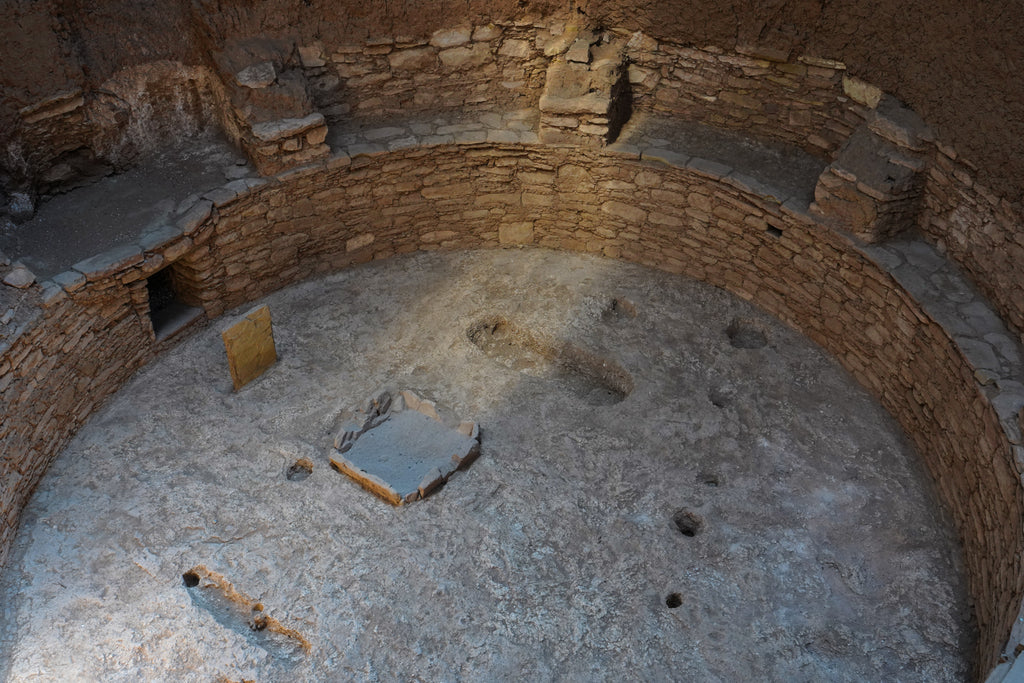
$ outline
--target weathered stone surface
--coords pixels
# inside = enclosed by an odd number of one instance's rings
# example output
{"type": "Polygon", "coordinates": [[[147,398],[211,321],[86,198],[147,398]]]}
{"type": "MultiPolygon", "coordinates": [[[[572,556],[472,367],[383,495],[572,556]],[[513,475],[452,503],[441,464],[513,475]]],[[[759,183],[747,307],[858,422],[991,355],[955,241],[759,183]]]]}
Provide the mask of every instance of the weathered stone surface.
{"type": "Polygon", "coordinates": [[[484,43],[478,43],[469,48],[463,47],[458,47],[446,50],[439,53],[439,57],[442,63],[447,67],[455,69],[477,67],[489,61],[492,57],[490,49],[488,45],[484,43]]]}
{"type": "MultiPolygon", "coordinates": [[[[560,100],[573,99],[588,95],[593,85],[593,75],[587,65],[560,60],[555,60],[548,69],[545,82],[544,96],[560,100]]],[[[542,112],[550,110],[541,105],[542,112]]]]}
{"type": "Polygon", "coordinates": [[[479,42],[488,42],[499,38],[502,34],[502,29],[494,24],[487,24],[475,28],[472,34],[472,40],[479,42]]]}
{"type": "Polygon", "coordinates": [[[139,245],[129,244],[116,247],[95,256],[80,261],[73,266],[74,270],[78,271],[88,278],[93,279],[101,275],[119,270],[142,261],[143,251],[139,245]]]}
{"type": "Polygon", "coordinates": [[[589,35],[576,39],[564,56],[567,63],[575,63],[588,64],[591,60],[591,51],[590,47],[591,37],[589,35]]]}
{"type": "Polygon", "coordinates": [[[84,105],[84,97],[81,90],[75,90],[56,94],[48,97],[34,104],[22,108],[18,111],[25,123],[32,124],[77,110],[84,105]]]}
{"type": "Polygon", "coordinates": [[[529,56],[531,52],[531,45],[530,41],[518,39],[505,39],[502,43],[499,49],[499,54],[504,56],[518,58],[525,58],[529,56]]]}
{"type": "Polygon", "coordinates": [[[934,140],[934,134],[929,126],[922,120],[918,114],[892,96],[887,95],[882,97],[868,120],[868,125],[873,132],[886,139],[902,147],[917,151],[924,150],[926,144],[934,140]]]}
{"type": "Polygon", "coordinates": [[[654,148],[649,148],[641,151],[640,158],[646,161],[656,162],[679,168],[685,168],[688,161],[689,157],[685,155],[668,149],[654,148]]]}
{"type": "Polygon", "coordinates": [[[540,98],[540,107],[542,111],[560,114],[589,114],[608,115],[611,105],[609,97],[601,93],[590,93],[578,97],[566,98],[545,94],[540,98]]]}
{"type": "Polygon", "coordinates": [[[79,272],[74,270],[70,270],[61,273],[52,277],[52,281],[58,284],[68,292],[72,293],[78,290],[85,285],[87,281],[84,275],[79,272]]]}
{"type": "Polygon", "coordinates": [[[437,31],[431,36],[430,45],[441,49],[454,47],[466,44],[471,40],[471,29],[463,27],[451,29],[444,29],[437,31]]]}
{"type": "Polygon", "coordinates": [[[149,252],[159,249],[165,246],[170,242],[182,236],[182,229],[176,225],[164,225],[160,225],[146,231],[139,239],[139,245],[144,251],[149,252]]]}
{"type": "Polygon", "coordinates": [[[223,332],[222,337],[225,346],[230,373],[236,391],[257,378],[275,363],[277,358],[269,306],[263,305],[248,312],[244,318],[223,332]]]}
{"type": "Polygon", "coordinates": [[[307,144],[314,145],[319,145],[325,142],[328,131],[326,126],[322,126],[314,129],[307,132],[305,138],[307,144]]]}
{"type": "Polygon", "coordinates": [[[502,244],[528,244],[533,242],[534,226],[533,222],[521,222],[515,223],[503,224],[499,226],[499,242],[502,244]]]}
{"type": "Polygon", "coordinates": [[[434,402],[422,399],[409,390],[403,390],[393,402],[390,392],[384,392],[366,408],[358,411],[347,411],[342,429],[335,441],[335,451],[331,456],[331,464],[338,471],[348,476],[365,489],[393,505],[399,506],[425,497],[446,481],[455,470],[468,465],[480,454],[479,429],[474,427],[467,435],[464,422],[449,427],[441,418],[434,402]]]}
{"type": "Polygon", "coordinates": [[[388,54],[388,60],[390,65],[393,70],[415,71],[432,67],[436,62],[436,50],[428,47],[399,50],[388,54]]]}
{"type": "Polygon", "coordinates": [[[262,142],[273,142],[301,134],[310,129],[326,125],[322,113],[316,112],[301,118],[288,118],[270,122],[257,124],[252,127],[253,135],[262,142]]]}
{"type": "Polygon", "coordinates": [[[268,61],[249,66],[241,70],[235,74],[235,81],[241,86],[252,89],[259,89],[266,88],[273,84],[277,78],[277,73],[275,68],[273,62],[268,61]]]}
{"type": "Polygon", "coordinates": [[[26,267],[22,265],[17,265],[4,276],[2,281],[5,285],[19,289],[25,289],[32,285],[35,281],[35,275],[26,267]]]}
{"type": "Polygon", "coordinates": [[[625,203],[617,201],[609,201],[601,204],[601,211],[609,215],[621,218],[631,223],[642,224],[646,218],[647,213],[641,209],[625,203]]]}
{"type": "Polygon", "coordinates": [[[214,205],[212,201],[208,200],[199,200],[177,220],[176,226],[180,229],[183,235],[190,236],[211,217],[214,205]]]}
{"type": "Polygon", "coordinates": [[[298,52],[302,66],[308,68],[315,68],[322,67],[326,65],[322,47],[318,45],[312,45],[308,46],[298,46],[298,52]]]}
{"type": "Polygon", "coordinates": [[[872,109],[878,106],[883,93],[881,89],[860,79],[850,76],[844,74],[843,81],[843,90],[846,95],[856,102],[872,109]]]}
{"type": "Polygon", "coordinates": [[[372,233],[365,233],[349,239],[346,241],[346,251],[351,252],[371,245],[375,240],[375,235],[372,233]]]}

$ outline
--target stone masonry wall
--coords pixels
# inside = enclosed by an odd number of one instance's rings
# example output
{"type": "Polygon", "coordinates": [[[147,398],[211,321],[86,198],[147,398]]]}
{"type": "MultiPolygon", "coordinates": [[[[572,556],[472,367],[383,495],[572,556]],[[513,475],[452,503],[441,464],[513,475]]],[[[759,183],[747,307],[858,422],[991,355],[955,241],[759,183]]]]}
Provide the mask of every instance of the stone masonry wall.
{"type": "MultiPolygon", "coordinates": [[[[41,313],[0,342],[0,402],[5,406],[0,446],[0,563],[9,549],[21,509],[50,461],[101,402],[159,349],[149,321],[145,277],[170,264],[178,293],[211,317],[293,282],[361,262],[418,250],[534,245],[621,258],[720,285],[757,303],[825,347],[878,396],[915,441],[959,527],[981,637],[977,661],[979,676],[994,663],[1018,613],[1024,586],[1021,485],[1000,422],[974,380],[972,368],[950,338],[901,287],[843,237],[811,219],[803,207],[762,196],[739,175],[640,161],[635,154],[550,146],[483,144],[398,146],[349,158],[344,155],[260,181],[235,181],[201,201],[177,229],[130,247],[42,290],[41,313]]],[[[512,23],[442,30],[427,39],[375,39],[357,46],[298,45],[305,78],[313,85],[315,105],[335,121],[382,121],[419,112],[535,108],[550,58],[563,50],[564,27],[512,23]]],[[[842,63],[744,47],[738,54],[655,41],[641,34],[624,34],[635,113],[691,118],[759,137],[787,141],[831,157],[871,112],[870,86],[846,77],[842,63]]],[[[1018,273],[1024,250],[1014,209],[975,182],[975,169],[943,145],[933,145],[920,228],[962,264],[1018,332],[1024,330],[1024,282],[1018,273]]],[[[23,116],[45,126],[67,120],[69,136],[86,136],[79,118],[89,94],[70,93],[26,109],[23,116]]]]}
{"type": "Polygon", "coordinates": [[[806,55],[794,56],[784,51],[747,46],[728,53],[714,46],[696,47],[658,41],[636,33],[629,43],[630,75],[635,111],[674,116],[749,133],[752,137],[782,140],[823,156],[831,156],[863,120],[862,110],[845,96],[843,85],[846,66],[840,62],[806,55]]]}
{"type": "Polygon", "coordinates": [[[1021,229],[1024,217],[1019,210],[977,181],[977,169],[954,150],[942,144],[936,144],[924,189],[923,207],[918,220],[919,229],[964,268],[1011,328],[1024,338],[1024,234],[1021,229]]]}
{"type": "Polygon", "coordinates": [[[559,26],[550,29],[526,23],[506,22],[441,30],[428,37],[382,37],[359,44],[327,45],[320,43],[304,47],[310,57],[303,62],[311,84],[314,101],[330,122],[352,120],[364,122],[449,110],[470,111],[474,110],[507,111],[535,106],[543,85],[547,61],[542,50],[559,26]]]}
{"type": "Polygon", "coordinates": [[[20,513],[47,467],[92,413],[140,367],[150,360],[157,349],[153,344],[144,281],[127,284],[144,264],[128,269],[121,263],[116,274],[97,273],[89,280],[84,276],[65,283],[66,290],[52,283],[42,291],[39,312],[6,340],[0,340],[0,402],[3,406],[3,420],[0,424],[0,561],[2,565],[16,533],[20,513]]]}

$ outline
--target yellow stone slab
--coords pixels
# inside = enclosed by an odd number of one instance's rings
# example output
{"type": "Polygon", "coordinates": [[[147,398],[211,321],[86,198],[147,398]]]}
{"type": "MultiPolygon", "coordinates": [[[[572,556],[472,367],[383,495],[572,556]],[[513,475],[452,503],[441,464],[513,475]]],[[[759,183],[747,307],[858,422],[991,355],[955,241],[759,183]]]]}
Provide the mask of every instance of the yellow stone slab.
{"type": "Polygon", "coordinates": [[[230,370],[235,390],[239,389],[258,377],[277,360],[269,309],[266,304],[247,312],[245,318],[223,332],[222,336],[225,346],[230,370]]]}

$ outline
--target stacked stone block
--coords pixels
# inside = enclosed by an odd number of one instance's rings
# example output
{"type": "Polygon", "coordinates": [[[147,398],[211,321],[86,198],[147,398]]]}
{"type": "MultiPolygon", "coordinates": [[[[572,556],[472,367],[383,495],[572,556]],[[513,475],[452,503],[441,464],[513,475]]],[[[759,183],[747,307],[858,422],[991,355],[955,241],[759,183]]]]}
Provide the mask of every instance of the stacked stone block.
{"type": "Polygon", "coordinates": [[[598,147],[614,142],[631,113],[631,99],[625,59],[625,40],[612,40],[609,35],[596,35],[589,31],[574,30],[569,33],[572,39],[565,53],[555,57],[547,71],[544,91],[538,104],[541,114],[539,135],[542,142],[572,144],[590,147],[598,147]]]}
{"type": "Polygon", "coordinates": [[[868,243],[883,241],[908,230],[916,224],[925,174],[927,145],[933,138],[930,131],[915,113],[890,96],[886,95],[875,101],[875,108],[870,110],[867,121],[856,129],[840,150],[832,164],[821,176],[815,190],[814,212],[868,243]]]}
{"type": "MultiPolygon", "coordinates": [[[[223,74],[227,96],[222,114],[226,128],[262,175],[270,175],[326,157],[330,149],[325,143],[327,127],[323,114],[314,111],[304,70],[294,65],[295,60],[287,47],[271,43],[254,48],[243,45],[228,46],[214,56],[223,74]]],[[[299,52],[302,65],[317,63],[315,48],[303,48],[299,52]]]]}

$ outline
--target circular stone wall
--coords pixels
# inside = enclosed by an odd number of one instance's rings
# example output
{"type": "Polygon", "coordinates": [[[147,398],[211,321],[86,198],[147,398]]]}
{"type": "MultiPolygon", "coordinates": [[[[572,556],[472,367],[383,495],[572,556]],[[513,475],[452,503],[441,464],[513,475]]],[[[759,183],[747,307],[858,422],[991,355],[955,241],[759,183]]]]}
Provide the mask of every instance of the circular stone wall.
{"type": "MultiPolygon", "coordinates": [[[[0,388],[5,406],[0,497],[0,556],[6,554],[25,502],[53,457],[102,402],[167,343],[153,335],[146,281],[160,271],[209,317],[310,275],[408,251],[527,244],[605,254],[706,280],[746,297],[816,340],[872,391],[914,440],[963,539],[968,580],[979,629],[977,679],[1014,649],[1023,579],[1020,470],[1024,457],[1018,413],[1024,392],[1018,376],[995,376],[976,359],[993,347],[962,336],[965,328],[942,326],[906,283],[896,281],[856,243],[808,215],[806,201],[783,200],[743,173],[664,149],[643,157],[625,148],[591,151],[542,144],[532,131],[469,133],[362,146],[349,157],[335,146],[329,160],[267,179],[242,179],[215,191],[176,221],[17,295],[13,319],[0,323],[0,388]]],[[[337,75],[356,102],[323,101],[336,116],[357,111],[374,120],[404,110],[486,110],[491,102],[536,109],[561,30],[570,18],[555,16],[447,29],[417,38],[355,35],[381,19],[376,13],[314,39],[307,35],[275,41],[283,65],[319,88],[337,75]],[[469,72],[487,63],[486,78],[469,79],[469,72]]],[[[786,43],[762,30],[734,51],[711,45],[693,47],[627,31],[630,87],[640,111],[690,116],[758,136],[800,141],[833,156],[864,121],[881,90],[860,80],[858,66],[834,60],[842,54],[786,43]]],[[[216,59],[254,30],[226,15],[197,31],[188,13],[174,11],[174,49],[167,55],[157,39],[124,59],[128,65],[157,56],[209,63],[197,72],[176,62],[124,69],[109,58],[87,78],[43,61],[63,81],[44,94],[35,85],[3,104],[0,118],[18,119],[15,136],[41,177],[64,164],[85,163],[96,140],[123,151],[138,141],[122,135],[208,126],[211,101],[225,128],[238,132],[233,105],[220,89],[239,85],[216,59]],[[174,105],[164,110],[146,94],[153,75],[169,83],[174,105]]],[[[1012,329],[1019,333],[1024,315],[1018,264],[1024,251],[1018,210],[985,185],[986,171],[944,143],[910,139],[924,157],[916,225],[969,273],[1012,329]]],[[[272,138],[282,130],[299,133],[264,146],[295,161],[328,154],[322,116],[257,131],[272,138]]],[[[61,28],[48,54],[80,55],[59,50],[68,33],[61,28]]],[[[74,29],[76,45],[97,43],[82,36],[113,34],[74,29]]],[[[25,21],[17,29],[41,30],[39,22],[25,21]]],[[[1015,346],[1000,324],[999,338],[1015,346]]]]}
{"type": "Polygon", "coordinates": [[[150,680],[390,678],[412,670],[425,679],[494,678],[621,680],[641,671],[651,679],[743,680],[753,670],[766,679],[956,681],[967,675],[972,644],[958,545],[914,452],[890,418],[820,349],[747,303],[711,286],[617,262],[536,249],[405,256],[298,285],[268,297],[280,359],[262,378],[233,393],[219,334],[238,316],[232,313],[140,371],[82,430],[52,467],[29,506],[0,594],[7,615],[0,641],[10,678],[150,680]],[[391,508],[328,466],[340,411],[383,387],[408,388],[482,424],[482,457],[425,501],[391,508]],[[215,574],[310,646],[306,655],[264,639],[223,602],[202,601],[181,576],[197,565],[215,574]],[[514,335],[481,340],[479,323],[498,318],[536,338],[568,343],[627,373],[629,391],[610,392],[598,379],[540,356],[514,335]],[[301,459],[310,462],[308,477],[294,476],[301,459]]]}
{"type": "MultiPolygon", "coordinates": [[[[40,316],[7,352],[16,373],[7,375],[13,402],[7,427],[28,446],[44,435],[57,444],[156,349],[146,309],[146,277],[166,266],[188,302],[202,305],[210,317],[295,281],[357,263],[412,251],[524,244],[597,252],[688,275],[730,289],[798,328],[829,351],[878,397],[913,439],[962,537],[968,582],[979,627],[980,668],[988,670],[1016,616],[1020,579],[1020,492],[998,416],[976,385],[973,370],[948,335],[904,289],[846,239],[799,212],[752,192],[742,181],[714,167],[643,163],[634,155],[548,146],[475,143],[366,152],[260,181],[236,183],[200,202],[170,230],[148,238],[148,244],[116,249],[46,294],[40,316]],[[61,365],[50,348],[69,350],[61,365]],[[42,363],[56,372],[38,374],[42,363]],[[34,401],[38,391],[49,403],[34,401]]],[[[49,462],[41,450],[28,452],[24,467],[40,470],[49,462]]],[[[4,492],[15,502],[12,525],[26,490],[15,487],[4,492]]]]}

